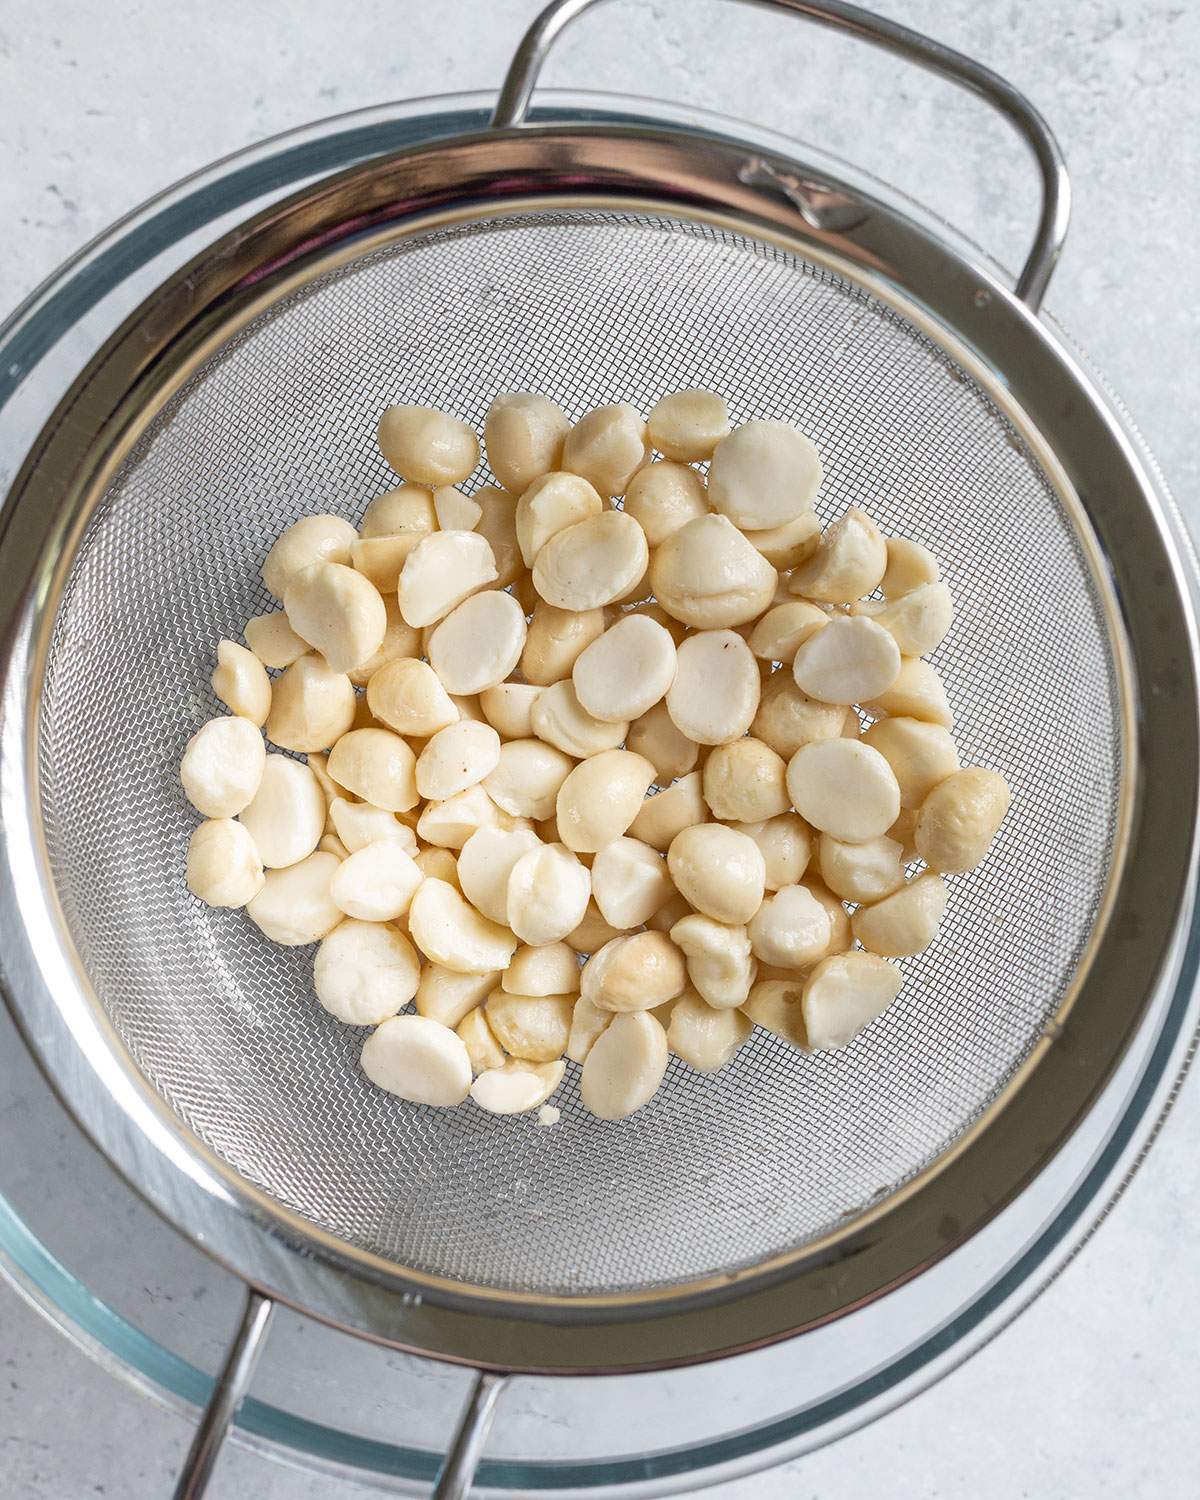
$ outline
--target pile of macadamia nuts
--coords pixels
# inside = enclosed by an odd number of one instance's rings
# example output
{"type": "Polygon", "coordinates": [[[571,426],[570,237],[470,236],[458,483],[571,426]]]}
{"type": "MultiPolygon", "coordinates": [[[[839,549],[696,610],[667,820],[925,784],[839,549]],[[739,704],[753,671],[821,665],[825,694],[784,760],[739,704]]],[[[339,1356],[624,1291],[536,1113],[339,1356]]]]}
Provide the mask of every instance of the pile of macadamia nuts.
{"type": "Polygon", "coordinates": [[[313,981],[319,1003],[342,1023],[371,1028],[360,1061],[371,1082],[411,1102],[558,1119],[549,1099],[574,1061],[583,1105],[602,1120],[627,1118],[653,1098],[673,1053],[700,1072],[723,1067],[758,1025],[801,1050],[843,1047],[887,1008],[902,987],[897,960],[933,942],[949,896],[943,876],[972,870],[985,856],[1011,800],[999,773],[960,766],[944,684],[926,658],[951,628],[953,602],[932,554],[916,541],[887,537],[855,506],[821,529],[812,509],[823,475],[813,442],[782,421],[752,421],[731,429],[726,400],[706,390],[680,390],[663,398],[646,419],[627,403],[593,409],[574,425],[551,399],[526,392],[496,396],[485,419],[486,456],[496,483],[461,492],[481,459],[476,432],[447,413],[408,404],[387,409],[378,426],[380,450],[403,482],[370,502],[358,528],[333,515],[305,515],[278,538],[262,565],[263,582],[282,608],[246,622],[245,645],[220,641],[212,687],[232,716],[210,720],[187,743],[180,778],[202,822],[187,851],[188,889],[209,906],[242,907],[267,938],[284,945],[317,944],[313,981]]]}

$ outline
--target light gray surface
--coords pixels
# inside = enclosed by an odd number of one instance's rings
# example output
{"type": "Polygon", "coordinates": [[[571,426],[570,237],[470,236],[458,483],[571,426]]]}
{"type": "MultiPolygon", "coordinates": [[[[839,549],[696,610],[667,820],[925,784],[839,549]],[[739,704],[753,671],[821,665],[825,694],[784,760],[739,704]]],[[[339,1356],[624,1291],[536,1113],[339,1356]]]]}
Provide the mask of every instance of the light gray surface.
{"type": "MultiPolygon", "coordinates": [[[[411,0],[331,8],[312,1],[288,12],[248,3],[209,5],[203,26],[183,6],[119,2],[102,12],[71,0],[29,17],[0,0],[0,206],[10,233],[0,277],[0,309],[12,304],[62,257],[146,194],[226,151],[309,118],[390,98],[496,84],[520,27],[537,7],[528,0],[444,0],[423,20],[411,0]]],[[[946,1383],[860,1435],[778,1474],[724,1488],[723,1498],[892,1496],[1183,1497],[1195,1482],[1178,1457],[1192,1427],[1200,1238],[1191,1209],[1200,1186],[1192,1138],[1200,1121],[1200,1092],[1189,1090],[1127,1199],[1096,1241],[1027,1316],[946,1383]]],[[[1078,192],[1071,244],[1047,301],[1095,358],[1143,428],[1187,514],[1198,521],[1196,252],[1197,165],[1184,143],[1200,131],[1200,7],[1060,0],[1034,7],[898,1],[887,10],[984,59],[1027,90],[1061,134],[1078,192]]],[[[828,146],[914,191],[1014,264],[1023,252],[1033,213],[1032,174],[1005,132],[979,105],[849,44],[775,17],[696,0],[630,1],[585,20],[549,67],[548,82],[627,90],[704,103],[828,146]]],[[[113,1493],[158,1497],[187,1441],[184,1428],[92,1367],[4,1289],[0,1304],[0,1494],[31,1500],[113,1493]]],[[[216,1496],[328,1500],[345,1487],[297,1476],[238,1451],[226,1456],[216,1496]]]]}

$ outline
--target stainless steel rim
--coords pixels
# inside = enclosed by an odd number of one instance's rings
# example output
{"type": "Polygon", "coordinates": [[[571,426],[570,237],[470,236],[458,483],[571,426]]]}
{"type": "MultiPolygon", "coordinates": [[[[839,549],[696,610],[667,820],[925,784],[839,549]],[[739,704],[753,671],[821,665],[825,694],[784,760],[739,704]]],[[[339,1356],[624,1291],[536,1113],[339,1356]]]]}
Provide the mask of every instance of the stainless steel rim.
{"type": "MultiPolygon", "coordinates": [[[[190,268],[188,306],[171,283],[153,308],[159,343],[153,354],[129,326],[116,338],[74,393],[71,437],[60,427],[19,478],[2,548],[25,583],[12,615],[0,777],[6,826],[4,908],[18,940],[7,960],[7,977],[24,1025],[70,1101],[107,1150],[165,1211],[253,1283],[320,1316],[406,1347],[501,1368],[628,1368],[701,1358],[783,1336],[834,1312],[823,1268],[830,1246],[723,1291],[736,1305],[701,1288],[632,1309],[574,1305],[532,1310],[513,1297],[479,1298],[425,1283],[351,1254],[264,1200],[179,1129],[98,1020],[54,924],[28,801],[29,741],[36,714],[39,655],[75,530],[135,431],[202,355],[215,323],[244,318],[289,282],[314,274],[316,259],[276,262],[272,276],[249,287],[219,250],[190,268]],[[71,488],[64,514],[37,503],[38,497],[71,488]],[[404,1307],[388,1288],[421,1290],[421,1308],[404,1307]],[[128,402],[105,401],[104,386],[134,392],[128,402]],[[91,430],[76,452],[63,451],[81,437],[85,409],[91,430]]],[[[1193,878],[1191,837],[1151,771],[1170,721],[1174,769],[1194,794],[1195,712],[1190,609],[1153,486],[1120,428],[1053,338],[983,269],[950,252],[877,203],[855,227],[839,231],[808,226],[774,187],[743,182],[746,153],[728,145],[700,147],[673,134],[549,129],[460,140],[351,173],[257,220],[245,264],[263,261],[262,247],[293,245],[321,226],[324,255],[361,253],[368,243],[449,216],[500,210],[477,202],[498,167],[523,191],[517,207],[581,201],[581,174],[599,198],[660,206],[665,184],[689,217],[752,226],[899,303],[981,375],[1028,436],[1063,461],[1065,483],[1087,495],[1101,546],[1114,562],[1115,607],[1125,617],[1132,656],[1149,694],[1141,702],[1148,758],[1130,815],[1139,884],[1117,892],[1117,921],[1141,923],[1140,941],[1106,936],[1101,969],[1111,983],[1115,963],[1129,976],[1127,1012],[1102,1004],[1094,969],[1074,1003],[1087,1022],[1044,1044],[1027,1068],[1020,1130],[1030,1129],[1029,1090],[1040,1084],[1039,1123],[1051,1151],[1114,1061],[1154,982],[1160,953],[1188,906],[1193,878]],[[1113,544],[1120,536],[1132,558],[1155,556],[1173,585],[1149,600],[1113,544]],[[1064,381],[1081,399],[1070,419],[1053,420],[1064,381]],[[1146,655],[1164,626],[1177,647],[1174,659],[1146,655]],[[388,227],[363,230],[363,209],[388,227]],[[452,207],[441,184],[460,182],[452,207]],[[1009,391],[1000,389],[994,370],[1009,372],[1009,391]],[[1040,433],[1023,413],[1038,412],[1040,433]],[[628,198],[634,184],[651,197],[628,198]]],[[[986,1129],[991,1170],[981,1177],[978,1137],[880,1222],[858,1224],[837,1243],[860,1297],[878,1295],[894,1282],[898,1266],[923,1265],[962,1239],[1035,1170],[1003,1110],[986,1129]],[[973,1202],[976,1210],[950,1232],[928,1230],[937,1201],[973,1202]],[[976,1186],[964,1199],[956,1189],[964,1178],[976,1186]]]]}

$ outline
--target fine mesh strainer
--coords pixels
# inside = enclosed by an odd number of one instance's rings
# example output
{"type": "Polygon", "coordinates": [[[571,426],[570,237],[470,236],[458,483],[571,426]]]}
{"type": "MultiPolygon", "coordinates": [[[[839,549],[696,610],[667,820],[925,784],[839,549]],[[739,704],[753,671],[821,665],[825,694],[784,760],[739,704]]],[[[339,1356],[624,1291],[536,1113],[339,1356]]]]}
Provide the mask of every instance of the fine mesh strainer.
{"type": "Polygon", "coordinates": [[[706,1359],[803,1331],[900,1284],[973,1233],[1048,1161],[1111,1073],[1158,983],[1192,900],[1198,721],[1189,590],[1154,480],[1104,402],[1035,313],[1066,228],[1066,180],[1053,138],[1020,95],[970,61],[844,4],[771,3],[864,36],[975,89],[1021,128],[1043,171],[1043,219],[1016,294],[895,209],[727,135],[524,119],[545,50],[589,0],[558,0],[529,32],[487,131],[397,153],[316,184],[221,239],[143,305],[82,373],[26,460],[3,510],[4,724],[0,752],[6,988],[18,1016],[64,1094],[109,1154],[172,1220],[232,1265],[255,1290],[178,1493],[198,1497],[265,1333],[273,1297],[381,1341],[478,1366],[484,1373],[439,1494],[462,1493],[499,1383],[496,1372],[630,1370],[706,1359]],[[354,520],[391,478],[372,441],[378,410],[397,399],[435,404],[480,425],[495,392],[520,387],[549,392],[574,416],[612,398],[648,407],[678,385],[709,385],[728,395],[734,420],[781,416],[812,434],[824,458],[823,518],[863,502],[886,531],[921,537],[938,554],[958,605],[957,625],[935,658],[955,708],[962,762],[1000,768],[1013,788],[1014,810],[983,869],[958,880],[935,948],[908,962],[900,1001],[845,1052],[802,1057],[760,1031],[721,1074],[698,1076],[675,1060],[654,1106],[618,1126],[587,1116],[568,1077],[558,1127],[415,1107],[370,1088],[356,1067],[363,1033],[338,1025],[310,1001],[311,954],[272,947],[242,915],[198,907],[181,879],[191,815],[176,779],[182,745],[219,707],[206,688],[213,643],[268,607],[258,569],[271,540],[302,511],[333,511],[354,520]]]}

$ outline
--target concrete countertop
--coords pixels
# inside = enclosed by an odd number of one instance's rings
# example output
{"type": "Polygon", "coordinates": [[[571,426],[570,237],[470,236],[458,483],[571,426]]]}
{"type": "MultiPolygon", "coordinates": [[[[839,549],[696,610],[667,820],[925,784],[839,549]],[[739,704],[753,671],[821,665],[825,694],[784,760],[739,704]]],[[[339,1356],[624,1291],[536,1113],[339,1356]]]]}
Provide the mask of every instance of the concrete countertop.
{"type": "MultiPolygon", "coordinates": [[[[8,233],[0,273],[0,312],[6,311],[71,251],[152,192],[228,151],[303,121],[389,99],[495,86],[537,0],[444,0],[432,7],[405,0],[271,7],[258,0],[213,0],[205,9],[120,0],[102,8],[70,0],[39,8],[0,0],[0,210],[8,233]]],[[[1196,1493],[1189,1454],[1200,1361],[1192,1331],[1199,1323],[1200,1088],[1186,1089],[1146,1164],[1097,1238],[1024,1316],[950,1379],[868,1429],[782,1470],[711,1491],[722,1500],[849,1500],[863,1496],[1062,1500],[1118,1495],[1124,1500],[1170,1500],[1196,1493]]],[[[1200,6],[1191,0],[1070,0],[980,5],[971,0],[886,0],[886,12],[976,56],[1014,81],[1041,107],[1062,139],[1078,194],[1070,242],[1046,304],[1082,342],[1141,426],[1190,522],[1199,525],[1200,263],[1192,237],[1200,222],[1200,6]]],[[[547,68],[547,83],[631,92],[702,104],[823,145],[893,180],[969,231],[1010,265],[1019,262],[1034,219],[1033,176],[1017,145],[981,105],[866,49],[758,10],[703,0],[623,0],[582,23],[547,68]]],[[[147,1403],[86,1359],[0,1284],[0,1492],[9,1500],[70,1500],[95,1495],[164,1496],[189,1435],[184,1423],[147,1403]]],[[[232,1449],[224,1458],[213,1494],[271,1500],[332,1500],[348,1489],[232,1449]]]]}

